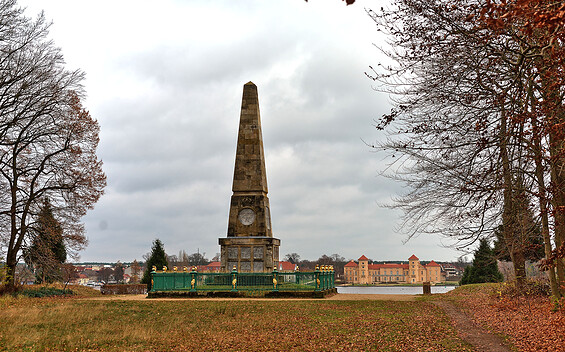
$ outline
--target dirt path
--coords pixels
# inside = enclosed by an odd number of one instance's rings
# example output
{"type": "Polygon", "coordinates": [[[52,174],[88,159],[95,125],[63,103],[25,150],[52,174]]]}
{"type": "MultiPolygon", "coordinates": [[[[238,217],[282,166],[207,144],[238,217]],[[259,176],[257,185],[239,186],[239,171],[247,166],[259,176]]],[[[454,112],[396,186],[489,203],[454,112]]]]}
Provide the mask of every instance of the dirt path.
{"type": "Polygon", "coordinates": [[[507,346],[502,338],[494,334],[488,332],[477,326],[467,314],[448,301],[431,301],[435,305],[442,308],[451,319],[456,330],[460,338],[472,345],[478,352],[511,352],[512,350],[507,346]]]}
{"type": "Polygon", "coordinates": [[[417,295],[399,294],[336,294],[325,299],[330,300],[375,300],[396,301],[415,301],[417,295]]]}

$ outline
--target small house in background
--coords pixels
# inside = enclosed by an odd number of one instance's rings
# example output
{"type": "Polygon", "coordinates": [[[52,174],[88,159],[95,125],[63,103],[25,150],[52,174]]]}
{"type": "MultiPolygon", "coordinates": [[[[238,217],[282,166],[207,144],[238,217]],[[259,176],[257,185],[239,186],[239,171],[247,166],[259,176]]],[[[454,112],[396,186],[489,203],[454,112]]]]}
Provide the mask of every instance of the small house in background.
{"type": "Polygon", "coordinates": [[[446,280],[451,281],[458,281],[461,279],[462,275],[462,271],[458,268],[452,264],[446,263],[442,265],[442,273],[445,273],[446,279],[446,280]]]}
{"type": "Polygon", "coordinates": [[[279,261],[279,264],[277,270],[281,272],[295,272],[298,266],[297,264],[294,264],[288,261],[279,261]]]}
{"type": "Polygon", "coordinates": [[[88,281],[89,283],[89,278],[86,274],[82,273],[79,273],[76,278],[77,279],[73,280],[73,283],[79,285],[87,285],[88,281]]]}
{"type": "Polygon", "coordinates": [[[220,272],[221,266],[221,262],[215,261],[216,262],[212,262],[207,265],[201,265],[197,266],[197,271],[200,272],[220,272]]]}

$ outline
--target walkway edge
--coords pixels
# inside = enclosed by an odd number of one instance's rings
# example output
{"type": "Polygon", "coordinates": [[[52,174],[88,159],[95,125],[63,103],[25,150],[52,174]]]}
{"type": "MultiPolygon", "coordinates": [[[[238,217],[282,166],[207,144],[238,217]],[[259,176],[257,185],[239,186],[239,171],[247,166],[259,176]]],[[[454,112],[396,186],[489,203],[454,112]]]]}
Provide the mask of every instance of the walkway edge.
{"type": "Polygon", "coordinates": [[[504,339],[497,335],[486,331],[482,328],[476,325],[474,321],[464,312],[450,302],[442,300],[429,301],[431,303],[441,308],[452,321],[453,325],[456,330],[459,337],[474,347],[477,351],[486,352],[512,352],[512,350],[504,339]]]}

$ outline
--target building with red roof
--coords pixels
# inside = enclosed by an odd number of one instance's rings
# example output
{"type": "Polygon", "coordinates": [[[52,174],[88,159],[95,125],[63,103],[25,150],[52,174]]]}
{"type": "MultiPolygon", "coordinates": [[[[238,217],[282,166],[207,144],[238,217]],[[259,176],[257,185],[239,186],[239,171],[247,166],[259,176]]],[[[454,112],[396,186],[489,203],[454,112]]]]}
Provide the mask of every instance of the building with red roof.
{"type": "Polygon", "coordinates": [[[394,263],[370,264],[368,258],[363,255],[356,262],[352,260],[344,266],[344,274],[346,283],[357,284],[399,283],[421,283],[427,281],[434,283],[438,283],[442,281],[441,266],[433,260],[425,265],[421,264],[419,258],[413,255],[409,258],[408,263],[394,263]]]}
{"type": "Polygon", "coordinates": [[[73,281],[74,284],[81,285],[85,285],[87,284],[89,280],[88,276],[82,273],[79,273],[73,281]]]}
{"type": "Polygon", "coordinates": [[[298,266],[288,261],[279,261],[278,270],[278,271],[285,272],[295,272],[298,266]]]}
{"type": "Polygon", "coordinates": [[[215,261],[216,262],[212,262],[207,265],[201,265],[197,266],[197,271],[202,272],[220,272],[221,266],[221,262],[215,261]]]}

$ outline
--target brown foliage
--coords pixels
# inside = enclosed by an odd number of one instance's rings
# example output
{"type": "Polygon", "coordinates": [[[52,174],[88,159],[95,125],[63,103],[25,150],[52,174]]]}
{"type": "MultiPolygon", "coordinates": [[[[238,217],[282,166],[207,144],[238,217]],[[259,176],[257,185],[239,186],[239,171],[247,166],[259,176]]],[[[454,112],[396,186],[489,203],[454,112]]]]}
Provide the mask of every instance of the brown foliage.
{"type": "Polygon", "coordinates": [[[492,1],[494,0],[487,0],[485,5],[480,12],[481,20],[485,22],[490,28],[502,28],[510,26],[517,20],[524,20],[520,30],[525,34],[530,35],[539,29],[552,33],[556,37],[561,36],[565,22],[565,3],[558,1],[536,0],[492,1]]]}
{"type": "Polygon", "coordinates": [[[565,243],[558,248],[555,248],[552,252],[551,256],[550,256],[545,259],[541,260],[540,265],[539,265],[542,270],[551,270],[556,267],[556,262],[560,259],[561,259],[565,258],[565,243]]]}
{"type": "Polygon", "coordinates": [[[525,293],[517,291],[513,286],[506,284],[496,284],[498,285],[470,287],[471,292],[459,289],[451,292],[447,296],[456,299],[458,303],[473,319],[480,326],[486,326],[490,330],[508,337],[511,342],[519,351],[530,352],[546,352],[560,351],[565,344],[565,310],[562,303],[552,302],[545,289],[535,284],[530,284],[530,290],[525,293]]]}

